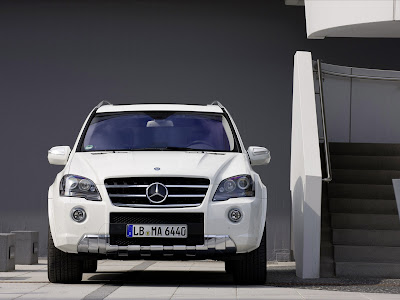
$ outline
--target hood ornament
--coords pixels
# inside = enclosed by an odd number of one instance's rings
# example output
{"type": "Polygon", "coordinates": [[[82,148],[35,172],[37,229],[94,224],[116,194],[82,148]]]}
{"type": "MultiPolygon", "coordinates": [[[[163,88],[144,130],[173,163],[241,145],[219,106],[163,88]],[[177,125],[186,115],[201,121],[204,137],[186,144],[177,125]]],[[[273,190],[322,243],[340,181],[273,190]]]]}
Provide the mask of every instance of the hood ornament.
{"type": "Polygon", "coordinates": [[[159,171],[161,169],[158,167],[154,167],[155,172],[156,171],[159,171]]]}
{"type": "Polygon", "coordinates": [[[164,184],[157,182],[149,185],[146,189],[146,195],[148,199],[151,203],[159,204],[165,201],[168,195],[168,191],[167,187],[164,184]]]}

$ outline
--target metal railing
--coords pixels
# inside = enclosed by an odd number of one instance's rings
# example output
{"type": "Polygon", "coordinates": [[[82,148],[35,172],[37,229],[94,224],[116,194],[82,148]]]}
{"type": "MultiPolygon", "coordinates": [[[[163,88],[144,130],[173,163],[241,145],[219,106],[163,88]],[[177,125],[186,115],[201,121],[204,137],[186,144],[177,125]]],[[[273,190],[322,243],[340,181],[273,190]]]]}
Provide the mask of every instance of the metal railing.
{"type": "Polygon", "coordinates": [[[327,75],[355,79],[367,80],[390,81],[399,81],[400,83],[400,78],[392,77],[385,77],[375,76],[361,75],[340,73],[326,70],[322,70],[321,66],[321,62],[318,58],[317,62],[316,60],[317,70],[313,71],[316,72],[318,77],[321,113],[323,137],[319,139],[324,143],[325,161],[326,163],[327,177],[322,179],[325,182],[332,182],[332,173],[331,166],[329,145],[326,124],[325,106],[323,88],[323,79],[322,75],[327,75]]]}
{"type": "MultiPolygon", "coordinates": [[[[375,76],[361,75],[349,74],[334,72],[333,71],[321,70],[321,73],[324,74],[339,77],[343,77],[359,79],[370,80],[392,81],[400,81],[400,78],[392,77],[383,77],[375,76]]],[[[317,62],[318,64],[318,59],[317,62]]]]}
{"type": "Polygon", "coordinates": [[[324,103],[323,82],[321,64],[321,62],[318,58],[317,63],[317,70],[319,85],[320,106],[321,110],[322,129],[323,131],[323,138],[325,154],[326,169],[327,173],[327,177],[322,179],[324,182],[328,182],[328,183],[332,181],[332,174],[330,157],[330,153],[327,133],[326,122],[325,107],[324,103]]]}

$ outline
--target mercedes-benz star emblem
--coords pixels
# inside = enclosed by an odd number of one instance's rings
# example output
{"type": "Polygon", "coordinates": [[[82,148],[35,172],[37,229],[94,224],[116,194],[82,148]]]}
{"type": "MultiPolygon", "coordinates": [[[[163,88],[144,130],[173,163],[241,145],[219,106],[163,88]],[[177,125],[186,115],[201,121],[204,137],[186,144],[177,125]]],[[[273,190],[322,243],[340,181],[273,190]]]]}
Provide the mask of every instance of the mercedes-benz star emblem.
{"type": "Polygon", "coordinates": [[[157,182],[149,185],[146,189],[146,195],[150,202],[159,204],[166,200],[166,199],[168,195],[168,191],[167,187],[164,184],[157,182]]]}

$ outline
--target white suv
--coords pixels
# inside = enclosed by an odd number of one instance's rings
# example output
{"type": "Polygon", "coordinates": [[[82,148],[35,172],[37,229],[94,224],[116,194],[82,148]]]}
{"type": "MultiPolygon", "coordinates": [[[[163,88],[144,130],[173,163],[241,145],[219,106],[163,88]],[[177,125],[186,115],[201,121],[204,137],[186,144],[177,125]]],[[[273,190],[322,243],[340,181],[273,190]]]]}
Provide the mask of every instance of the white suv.
{"type": "Polygon", "coordinates": [[[253,171],[251,165],[267,164],[270,160],[270,152],[264,147],[251,147],[246,151],[232,118],[219,102],[208,105],[151,104],[115,105],[102,101],[88,116],[71,151],[70,146],[57,146],[49,150],[48,159],[51,164],[66,165],[58,175],[48,191],[49,234],[48,255],[48,277],[51,282],[71,283],[81,281],[83,272],[95,272],[99,259],[138,260],[144,259],[159,260],[187,260],[212,259],[225,261],[226,271],[233,274],[235,281],[239,284],[260,284],[266,281],[266,229],[267,191],[258,174],[253,171]]]}

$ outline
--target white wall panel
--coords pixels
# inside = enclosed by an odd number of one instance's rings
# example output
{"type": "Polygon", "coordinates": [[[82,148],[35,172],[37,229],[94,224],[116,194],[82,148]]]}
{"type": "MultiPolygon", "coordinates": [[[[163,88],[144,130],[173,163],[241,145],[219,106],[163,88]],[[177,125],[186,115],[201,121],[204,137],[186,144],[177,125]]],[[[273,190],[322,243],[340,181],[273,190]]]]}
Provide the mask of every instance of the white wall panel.
{"type": "Polygon", "coordinates": [[[307,36],[314,39],[329,37],[400,37],[400,23],[394,22],[395,8],[396,0],[370,0],[366,1],[356,0],[305,0],[305,7],[307,26],[307,36]]]}
{"type": "MultiPolygon", "coordinates": [[[[400,128],[399,124],[400,108],[400,81],[364,80],[366,79],[352,79],[352,95],[351,138],[351,142],[388,143],[400,143],[400,128]]],[[[383,77],[400,78],[400,72],[391,71],[373,70],[353,68],[353,74],[358,75],[376,76],[383,77]]]]}
{"type": "Polygon", "coordinates": [[[395,0],[394,3],[394,18],[397,22],[398,21],[400,20],[400,0],[395,0]]]}
{"type": "MultiPolygon", "coordinates": [[[[400,108],[400,81],[380,80],[341,77],[325,74],[324,77],[324,90],[328,137],[330,142],[396,143],[400,143],[400,128],[399,124],[400,108]]],[[[323,71],[329,71],[344,74],[348,74],[372,77],[389,78],[400,78],[400,72],[396,71],[354,68],[322,64],[323,71]]],[[[317,115],[320,115],[318,100],[317,98],[317,115]]],[[[321,132],[321,125],[319,122],[319,129],[321,132]]]]}

